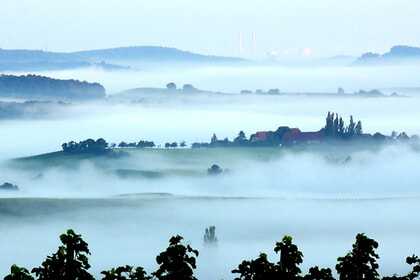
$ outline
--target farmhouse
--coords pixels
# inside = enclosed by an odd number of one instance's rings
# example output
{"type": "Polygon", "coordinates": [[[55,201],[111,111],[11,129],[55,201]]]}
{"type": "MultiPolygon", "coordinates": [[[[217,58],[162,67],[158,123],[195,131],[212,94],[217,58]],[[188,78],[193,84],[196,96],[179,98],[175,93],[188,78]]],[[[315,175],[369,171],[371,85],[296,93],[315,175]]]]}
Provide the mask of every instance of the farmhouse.
{"type": "Polygon", "coordinates": [[[260,131],[250,136],[252,137],[250,139],[251,143],[252,143],[260,141],[266,141],[267,139],[267,132],[265,131],[260,131]]]}
{"type": "Polygon", "coordinates": [[[290,131],[292,132],[288,132],[284,133],[283,137],[283,141],[288,144],[299,145],[313,145],[320,144],[323,139],[325,138],[325,134],[322,132],[310,132],[290,131]]]}

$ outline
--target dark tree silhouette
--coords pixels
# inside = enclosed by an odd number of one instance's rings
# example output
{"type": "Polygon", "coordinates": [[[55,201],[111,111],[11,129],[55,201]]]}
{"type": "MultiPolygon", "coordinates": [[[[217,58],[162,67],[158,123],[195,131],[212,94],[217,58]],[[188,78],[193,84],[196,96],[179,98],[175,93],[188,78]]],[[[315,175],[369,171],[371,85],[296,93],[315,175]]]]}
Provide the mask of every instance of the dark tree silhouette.
{"type": "Polygon", "coordinates": [[[361,135],[363,133],[361,121],[358,121],[355,127],[354,131],[356,135],[361,135]]]}
{"type": "Polygon", "coordinates": [[[66,234],[60,235],[60,239],[63,245],[58,248],[57,252],[47,258],[40,267],[32,269],[32,273],[35,273],[39,280],[63,279],[64,280],[94,280],[93,276],[87,271],[90,267],[87,255],[91,254],[88,248],[88,244],[81,238],[81,235],[76,234],[72,229],[68,229],[66,234]]]}
{"type": "Polygon", "coordinates": [[[355,124],[353,120],[353,116],[351,114],[350,117],[350,122],[346,130],[346,133],[350,139],[355,133],[355,124]]]}
{"type": "Polygon", "coordinates": [[[367,237],[362,233],[358,233],[356,237],[356,242],[352,245],[353,249],[346,256],[337,258],[338,264],[336,265],[336,269],[340,280],[357,280],[361,279],[368,280],[374,280],[379,279],[377,269],[379,267],[375,260],[379,257],[374,250],[378,248],[378,243],[374,240],[367,237]]]}
{"type": "Polygon", "coordinates": [[[211,138],[210,144],[214,144],[218,142],[218,139],[215,133],[214,133],[212,137],[211,138]]]}
{"type": "Polygon", "coordinates": [[[240,131],[238,135],[234,140],[233,142],[235,146],[244,147],[244,146],[248,146],[249,142],[246,137],[244,132],[242,131],[240,131]]]}
{"type": "Polygon", "coordinates": [[[331,269],[328,268],[324,269],[325,268],[319,269],[318,266],[314,266],[316,267],[312,267],[309,269],[309,273],[302,278],[305,280],[335,280],[335,278],[333,278],[331,269]]]}
{"type": "Polygon", "coordinates": [[[144,267],[138,267],[134,268],[133,266],[125,265],[127,266],[122,266],[115,268],[110,269],[112,270],[107,271],[103,271],[100,273],[104,275],[105,276],[101,279],[103,280],[147,280],[152,279],[149,275],[148,277],[146,273],[143,268],[144,267]]]}
{"type": "Polygon", "coordinates": [[[390,277],[383,277],[382,280],[413,280],[419,278],[420,274],[420,258],[417,257],[419,256],[413,255],[411,257],[407,257],[406,259],[406,263],[410,265],[413,265],[412,271],[410,271],[407,275],[403,276],[400,276],[394,275],[390,277]]]}
{"type": "Polygon", "coordinates": [[[215,234],[215,226],[210,226],[210,227],[205,229],[204,242],[207,243],[215,243],[217,242],[217,238],[215,234]]]}
{"type": "Polygon", "coordinates": [[[207,170],[207,173],[210,175],[214,175],[222,173],[222,170],[218,165],[214,164],[207,170]]]}
{"type": "Polygon", "coordinates": [[[257,259],[249,261],[245,260],[240,264],[239,263],[238,268],[231,271],[233,273],[238,273],[241,275],[234,280],[267,280],[284,279],[282,278],[277,278],[276,272],[275,265],[267,260],[267,256],[265,253],[261,253],[257,259]]]}
{"type": "Polygon", "coordinates": [[[172,90],[176,90],[177,88],[177,87],[175,83],[171,82],[172,83],[168,83],[166,86],[167,89],[172,90]]]}
{"type": "Polygon", "coordinates": [[[79,154],[83,153],[85,154],[104,155],[112,153],[112,152],[113,151],[108,148],[108,143],[102,138],[100,138],[96,140],[96,141],[92,139],[88,139],[77,143],[73,141],[67,142],[69,143],[64,143],[62,144],[62,148],[65,153],[74,154],[79,154]]]}
{"type": "Polygon", "coordinates": [[[0,74],[0,92],[7,93],[15,95],[36,96],[36,95],[83,99],[93,99],[102,98],[106,95],[104,87],[97,83],[89,83],[85,81],[82,82],[77,80],[62,80],[31,74],[24,76],[25,75],[17,76],[0,74]]]}
{"type": "Polygon", "coordinates": [[[4,280],[34,280],[34,277],[30,275],[29,271],[26,268],[17,266],[18,265],[13,264],[10,269],[11,270],[10,274],[4,277],[4,280]]]}
{"type": "Polygon", "coordinates": [[[10,190],[15,191],[19,190],[18,186],[8,182],[6,182],[0,185],[0,190],[8,190],[8,191],[10,190]]]}
{"type": "Polygon", "coordinates": [[[200,252],[191,248],[190,245],[185,246],[181,243],[182,237],[178,235],[170,238],[169,242],[170,244],[166,251],[162,252],[156,257],[156,261],[160,266],[157,271],[152,273],[153,276],[160,280],[197,280],[192,271],[196,268],[196,258],[200,252]]]}
{"type": "Polygon", "coordinates": [[[280,260],[275,264],[268,261],[266,253],[261,253],[257,259],[249,261],[244,261],[239,265],[237,269],[232,270],[232,273],[238,273],[241,275],[234,280],[272,280],[277,279],[294,280],[303,278],[299,275],[301,271],[298,266],[302,261],[303,254],[298,249],[296,245],[292,243],[292,238],[289,236],[284,236],[281,242],[277,242],[274,250],[277,254],[280,250],[280,260]]]}
{"type": "Polygon", "coordinates": [[[292,243],[292,237],[285,235],[281,242],[277,242],[274,250],[276,253],[280,252],[280,259],[276,267],[278,275],[280,279],[297,279],[302,270],[297,266],[303,262],[303,255],[301,251],[299,251],[297,246],[292,243]]]}

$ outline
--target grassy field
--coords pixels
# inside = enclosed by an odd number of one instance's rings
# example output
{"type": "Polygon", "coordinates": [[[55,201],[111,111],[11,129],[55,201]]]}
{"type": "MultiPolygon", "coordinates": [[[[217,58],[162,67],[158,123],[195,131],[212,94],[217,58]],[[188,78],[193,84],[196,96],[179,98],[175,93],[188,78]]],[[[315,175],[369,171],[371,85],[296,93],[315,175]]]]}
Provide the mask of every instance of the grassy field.
{"type": "MultiPolygon", "coordinates": [[[[262,164],[279,160],[289,155],[297,156],[310,154],[324,159],[333,163],[342,163],[355,152],[360,151],[360,147],[340,145],[342,146],[321,146],[291,147],[287,148],[275,147],[231,148],[185,149],[115,149],[116,152],[122,151],[126,152],[127,156],[119,157],[98,156],[91,154],[76,154],[70,155],[60,151],[33,156],[14,159],[8,162],[9,167],[22,171],[27,170],[41,172],[54,168],[59,168],[75,170],[84,165],[94,166],[96,170],[113,174],[121,178],[139,178],[158,179],[169,175],[184,176],[201,176],[206,174],[208,168],[215,164],[226,171],[251,164],[262,164]]],[[[375,152],[381,149],[370,146],[370,151],[375,152]]]]}
{"type": "MultiPolygon", "coordinates": [[[[80,154],[68,155],[61,151],[48,153],[34,156],[12,159],[7,164],[12,167],[23,170],[36,170],[41,171],[52,168],[60,167],[72,169],[77,168],[82,164],[88,162],[98,168],[104,170],[113,171],[119,176],[142,176],[153,178],[170,174],[187,175],[195,175],[205,173],[207,169],[214,164],[218,165],[223,169],[228,169],[232,166],[240,162],[267,162],[278,159],[285,155],[285,150],[278,148],[214,148],[210,149],[122,149],[127,152],[128,156],[117,158],[87,154],[80,154]]],[[[114,149],[118,152],[121,149],[114,149]]],[[[297,149],[293,152],[299,152],[297,149]]]]}

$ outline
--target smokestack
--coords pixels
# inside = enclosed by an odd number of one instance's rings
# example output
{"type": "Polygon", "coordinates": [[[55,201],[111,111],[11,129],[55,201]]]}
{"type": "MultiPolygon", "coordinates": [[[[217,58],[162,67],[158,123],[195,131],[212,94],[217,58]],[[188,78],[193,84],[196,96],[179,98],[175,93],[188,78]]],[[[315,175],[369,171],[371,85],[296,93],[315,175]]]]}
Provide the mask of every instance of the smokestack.
{"type": "Polygon", "coordinates": [[[239,55],[241,58],[243,54],[243,50],[242,45],[243,44],[242,39],[242,32],[239,32],[239,55]]]}
{"type": "Polygon", "coordinates": [[[255,32],[252,32],[252,55],[255,60],[256,57],[256,36],[255,32]]]}

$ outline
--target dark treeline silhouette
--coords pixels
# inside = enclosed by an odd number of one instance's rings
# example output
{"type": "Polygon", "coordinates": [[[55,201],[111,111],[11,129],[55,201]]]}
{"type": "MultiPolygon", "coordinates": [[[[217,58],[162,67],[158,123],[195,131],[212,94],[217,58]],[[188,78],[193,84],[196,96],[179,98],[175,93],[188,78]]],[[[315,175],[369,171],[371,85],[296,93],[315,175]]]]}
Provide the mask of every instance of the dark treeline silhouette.
{"type": "Polygon", "coordinates": [[[67,143],[63,143],[62,148],[63,152],[71,155],[78,154],[87,154],[94,155],[107,156],[116,157],[126,155],[126,153],[121,151],[120,152],[116,152],[110,148],[107,142],[102,138],[96,139],[96,141],[92,139],[88,139],[80,142],[71,141],[67,143]]]}
{"type": "MultiPolygon", "coordinates": [[[[155,143],[152,141],[146,141],[142,140],[136,143],[136,142],[127,143],[125,142],[124,141],[119,143],[118,146],[120,148],[151,148],[155,147],[155,143]]],[[[115,145],[110,145],[113,147],[115,147],[115,145]]]]}
{"type": "Polygon", "coordinates": [[[304,132],[297,128],[292,128],[288,126],[280,126],[274,131],[259,131],[253,134],[247,139],[244,132],[241,130],[236,138],[230,142],[227,137],[220,141],[214,133],[209,143],[204,142],[200,143],[197,142],[192,144],[191,148],[207,148],[230,147],[265,147],[288,146],[311,146],[324,143],[328,144],[351,143],[380,143],[385,141],[398,140],[406,141],[411,139],[414,141],[418,140],[418,136],[414,134],[411,138],[404,132],[399,134],[394,131],[390,136],[386,136],[378,132],[373,135],[367,133],[363,133],[362,122],[353,120],[353,116],[350,115],[349,125],[345,125],[344,119],[336,113],[328,112],[325,125],[320,130],[313,132],[304,132]]]}
{"type": "Polygon", "coordinates": [[[8,182],[6,182],[0,185],[0,190],[4,190],[8,191],[10,190],[12,191],[19,190],[18,186],[8,182]]]}
{"type": "MultiPolygon", "coordinates": [[[[191,144],[191,148],[217,148],[240,147],[275,147],[282,146],[286,147],[293,146],[311,146],[323,144],[327,145],[345,143],[367,144],[372,143],[376,144],[387,143],[394,141],[406,141],[410,140],[414,143],[418,142],[419,138],[416,134],[409,137],[405,132],[397,133],[394,130],[390,136],[386,136],[378,132],[372,135],[363,132],[361,121],[354,122],[352,114],[350,117],[349,124],[345,125],[344,119],[336,113],[328,112],[326,119],[325,126],[318,131],[312,132],[303,132],[298,128],[291,128],[288,126],[280,126],[274,131],[259,131],[251,135],[248,139],[243,131],[240,131],[232,142],[227,137],[220,141],[214,133],[208,143],[204,142],[200,143],[196,142],[191,144]]],[[[113,148],[152,148],[156,147],[155,142],[142,140],[138,142],[133,142],[127,143],[123,141],[118,144],[109,144],[101,138],[96,141],[90,139],[77,143],[73,141],[62,145],[63,151],[71,154],[80,153],[87,153],[100,155],[113,153],[113,148]]],[[[185,140],[179,143],[175,142],[166,142],[164,146],[167,149],[171,148],[186,147],[185,140]]]]}
{"type": "MultiPolygon", "coordinates": [[[[87,271],[90,267],[88,259],[90,253],[87,243],[70,228],[65,234],[60,235],[61,245],[56,252],[50,256],[38,267],[33,268],[30,273],[27,268],[12,264],[9,274],[5,276],[3,280],[91,280],[96,279],[87,271]]],[[[234,280],[273,280],[277,279],[294,280],[334,280],[331,269],[314,266],[310,268],[307,274],[303,275],[299,266],[303,261],[303,254],[293,242],[292,237],[285,235],[281,242],[276,242],[274,250],[279,255],[279,259],[275,264],[269,261],[266,254],[261,252],[256,260],[245,260],[230,272],[240,275],[234,280]]],[[[150,280],[154,279],[161,280],[197,280],[193,273],[196,268],[196,258],[200,253],[189,245],[182,244],[183,237],[178,235],[170,238],[168,248],[157,255],[156,261],[159,266],[157,270],[148,275],[142,266],[135,267],[127,265],[100,272],[104,275],[102,280],[150,280]]],[[[359,232],[356,237],[356,241],[352,246],[352,250],[342,257],[338,257],[335,268],[340,280],[410,280],[419,279],[420,273],[420,259],[415,254],[406,258],[406,263],[412,266],[411,270],[406,275],[400,276],[396,275],[380,278],[378,271],[379,266],[376,261],[380,257],[375,251],[378,247],[378,243],[374,240],[359,232]]],[[[215,227],[206,228],[206,234],[211,235],[215,227]]]]}
{"type": "Polygon", "coordinates": [[[360,136],[363,134],[361,121],[357,121],[357,125],[354,121],[352,115],[350,115],[350,120],[348,126],[345,126],[342,118],[336,113],[332,113],[328,112],[326,119],[326,123],[325,127],[321,131],[328,137],[335,138],[350,139],[356,136],[360,136]]]}
{"type": "Polygon", "coordinates": [[[105,97],[105,89],[100,83],[89,83],[85,81],[82,82],[77,80],[65,80],[55,79],[43,76],[35,75],[34,74],[17,76],[0,74],[0,93],[12,96],[16,96],[23,95],[27,97],[36,96],[42,96],[75,99],[96,99],[105,97]]]}
{"type": "Polygon", "coordinates": [[[207,170],[207,174],[210,175],[214,175],[221,174],[223,171],[218,165],[214,164],[209,168],[207,170]]]}

